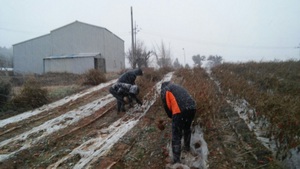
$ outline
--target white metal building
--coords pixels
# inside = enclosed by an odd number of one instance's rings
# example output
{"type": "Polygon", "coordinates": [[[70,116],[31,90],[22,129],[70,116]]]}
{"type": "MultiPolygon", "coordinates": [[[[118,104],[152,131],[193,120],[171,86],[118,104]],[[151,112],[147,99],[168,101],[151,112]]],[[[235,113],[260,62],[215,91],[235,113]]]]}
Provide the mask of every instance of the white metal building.
{"type": "Polygon", "coordinates": [[[32,73],[41,74],[48,72],[67,72],[80,74],[90,69],[96,68],[108,72],[118,71],[125,68],[125,64],[124,41],[120,38],[105,28],[84,23],[77,21],[75,22],[51,31],[50,34],[42,36],[23,42],[13,45],[13,54],[14,72],[24,74],[32,73]]]}

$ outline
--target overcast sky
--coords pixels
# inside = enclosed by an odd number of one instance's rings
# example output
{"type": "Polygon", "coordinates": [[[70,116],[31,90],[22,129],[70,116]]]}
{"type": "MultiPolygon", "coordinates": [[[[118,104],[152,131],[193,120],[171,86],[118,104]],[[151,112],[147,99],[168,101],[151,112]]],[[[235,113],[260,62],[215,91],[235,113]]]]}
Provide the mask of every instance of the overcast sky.
{"type": "Polygon", "coordinates": [[[193,65],[192,56],[198,54],[207,56],[212,55],[219,55],[223,57],[226,62],[262,61],[275,60],[300,59],[300,38],[300,0],[187,0],[93,0],[0,0],[0,46],[10,47],[14,44],[50,33],[50,31],[73,22],[77,20],[86,23],[107,28],[109,30],[125,41],[125,53],[131,45],[131,24],[130,7],[133,7],[133,17],[139,31],[137,34],[137,39],[143,41],[148,49],[151,50],[162,42],[171,49],[172,59],[178,58],[183,65],[185,59],[188,64],[193,65]]]}

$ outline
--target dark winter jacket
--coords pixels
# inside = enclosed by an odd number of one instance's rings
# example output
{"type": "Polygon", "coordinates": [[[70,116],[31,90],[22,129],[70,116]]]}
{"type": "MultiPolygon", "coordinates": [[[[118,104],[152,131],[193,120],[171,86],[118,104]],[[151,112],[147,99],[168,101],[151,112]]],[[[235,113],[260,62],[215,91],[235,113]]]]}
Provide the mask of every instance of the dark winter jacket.
{"type": "Polygon", "coordinates": [[[135,69],[128,71],[124,73],[119,77],[118,82],[132,84],[132,85],[135,84],[136,77],[138,76],[142,76],[143,74],[142,70],[140,68],[136,68],[138,69],[135,69]]]}
{"type": "Polygon", "coordinates": [[[125,95],[125,96],[129,94],[130,87],[132,86],[131,84],[123,83],[117,83],[113,84],[111,88],[118,94],[121,95],[125,95]]]}
{"type": "Polygon", "coordinates": [[[135,101],[139,104],[142,104],[140,100],[136,97],[138,95],[139,91],[139,90],[137,86],[138,85],[133,85],[125,83],[120,83],[116,82],[118,83],[113,84],[110,89],[110,93],[115,94],[119,96],[123,99],[123,97],[128,96],[130,100],[132,99],[137,100],[135,101]]]}
{"type": "Polygon", "coordinates": [[[172,118],[172,114],[173,115],[180,113],[185,112],[189,110],[195,110],[196,108],[196,104],[194,100],[188,92],[188,91],[181,86],[176,84],[174,84],[168,81],[169,82],[166,82],[162,83],[161,88],[161,97],[163,105],[164,108],[168,116],[168,117],[172,118]]]}

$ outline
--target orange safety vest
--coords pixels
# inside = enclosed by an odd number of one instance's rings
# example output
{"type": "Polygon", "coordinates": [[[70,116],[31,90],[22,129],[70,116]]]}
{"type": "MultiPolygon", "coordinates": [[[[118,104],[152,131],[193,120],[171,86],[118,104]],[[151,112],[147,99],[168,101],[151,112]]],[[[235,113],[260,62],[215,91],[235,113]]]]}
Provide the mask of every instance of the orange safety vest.
{"type": "Polygon", "coordinates": [[[170,109],[173,115],[181,113],[181,111],[179,107],[175,97],[174,96],[170,91],[166,91],[166,103],[169,109],[169,111],[170,109]]]}

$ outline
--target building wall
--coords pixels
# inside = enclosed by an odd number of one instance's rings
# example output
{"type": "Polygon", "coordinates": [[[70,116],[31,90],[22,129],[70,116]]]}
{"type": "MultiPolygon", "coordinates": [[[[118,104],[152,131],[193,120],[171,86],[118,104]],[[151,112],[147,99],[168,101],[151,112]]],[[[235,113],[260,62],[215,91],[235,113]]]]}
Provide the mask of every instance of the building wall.
{"type": "Polygon", "coordinates": [[[48,56],[51,51],[51,44],[50,35],[48,34],[49,35],[42,36],[23,43],[20,43],[13,46],[13,54],[14,72],[19,73],[25,73],[25,74],[29,73],[33,73],[42,74],[43,72],[43,58],[48,56]]]}
{"type": "Polygon", "coordinates": [[[104,49],[104,44],[106,43],[101,37],[105,36],[104,35],[103,30],[101,27],[92,26],[78,22],[73,23],[55,30],[51,31],[51,36],[53,44],[53,55],[75,54],[80,53],[101,53],[104,49]]]}
{"type": "Polygon", "coordinates": [[[125,59],[124,46],[124,42],[119,40],[120,39],[108,31],[106,30],[103,37],[105,42],[106,42],[104,45],[104,52],[103,56],[106,60],[107,66],[107,71],[110,72],[117,71],[125,68],[125,59]]]}
{"type": "Polygon", "coordinates": [[[94,67],[94,57],[78,57],[74,58],[68,58],[50,59],[46,59],[44,60],[45,68],[45,72],[66,72],[70,73],[81,74],[86,73],[86,72],[94,67]]]}
{"type": "Polygon", "coordinates": [[[100,53],[105,60],[107,72],[118,71],[125,68],[125,64],[124,41],[106,29],[101,27],[91,25],[79,22],[76,21],[70,24],[54,30],[50,32],[50,34],[21,43],[17,44],[13,46],[14,54],[14,68],[15,72],[28,73],[35,73],[42,74],[44,71],[43,58],[51,56],[55,56],[71,54],[88,53],[100,53]],[[22,60],[26,60],[25,62],[22,60]]]}

